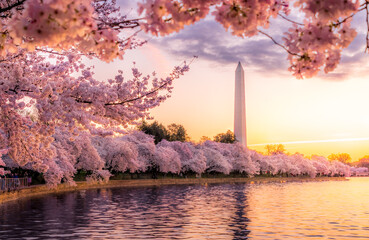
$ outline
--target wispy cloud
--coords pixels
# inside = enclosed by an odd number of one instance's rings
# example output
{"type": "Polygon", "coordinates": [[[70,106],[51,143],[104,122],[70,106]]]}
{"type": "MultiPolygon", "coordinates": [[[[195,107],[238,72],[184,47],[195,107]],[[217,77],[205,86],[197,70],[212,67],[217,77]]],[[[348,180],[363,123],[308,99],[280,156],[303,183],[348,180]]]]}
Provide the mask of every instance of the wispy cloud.
{"type": "Polygon", "coordinates": [[[186,27],[183,31],[168,37],[150,40],[155,44],[159,45],[174,56],[185,59],[195,55],[201,58],[221,64],[233,64],[240,61],[257,70],[263,71],[267,68],[274,71],[283,68],[287,68],[288,65],[285,52],[271,42],[271,40],[263,37],[259,37],[244,39],[233,36],[228,32],[217,22],[208,20],[203,20],[191,26],[186,27]]]}
{"type": "Polygon", "coordinates": [[[268,143],[254,144],[250,144],[247,146],[261,146],[277,144],[289,145],[290,144],[301,144],[316,143],[320,143],[339,142],[343,142],[362,141],[369,141],[369,137],[365,138],[352,138],[336,139],[318,140],[297,141],[282,142],[268,143]]]}

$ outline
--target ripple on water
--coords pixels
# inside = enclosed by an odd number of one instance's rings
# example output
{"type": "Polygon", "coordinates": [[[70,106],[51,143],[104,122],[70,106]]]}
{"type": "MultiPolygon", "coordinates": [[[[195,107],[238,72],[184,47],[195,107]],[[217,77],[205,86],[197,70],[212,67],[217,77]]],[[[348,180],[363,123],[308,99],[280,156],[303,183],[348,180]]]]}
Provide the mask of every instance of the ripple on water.
{"type": "Polygon", "coordinates": [[[173,239],[365,239],[369,239],[369,214],[367,206],[369,199],[369,178],[355,178],[350,181],[338,182],[276,183],[266,184],[228,184],[190,185],[87,190],[27,199],[0,205],[0,239],[173,239]]]}

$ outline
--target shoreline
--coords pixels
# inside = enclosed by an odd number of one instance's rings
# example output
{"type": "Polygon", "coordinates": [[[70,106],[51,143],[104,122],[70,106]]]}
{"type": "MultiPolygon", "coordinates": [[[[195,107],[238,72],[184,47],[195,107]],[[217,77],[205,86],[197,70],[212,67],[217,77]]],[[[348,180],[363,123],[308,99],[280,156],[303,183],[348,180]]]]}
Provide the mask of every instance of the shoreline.
{"type": "Polygon", "coordinates": [[[239,183],[256,184],[275,183],[298,182],[310,182],[333,181],[348,181],[347,177],[318,177],[314,178],[306,177],[254,177],[252,178],[183,178],[175,179],[177,178],[155,179],[147,179],[125,180],[111,180],[107,182],[76,182],[76,186],[71,186],[67,184],[61,184],[56,187],[51,189],[44,185],[37,185],[22,189],[10,192],[0,193],[0,205],[7,202],[20,200],[20,199],[33,197],[42,195],[60,193],[91,189],[111,188],[130,187],[147,187],[154,186],[175,185],[198,184],[214,184],[239,183]]]}

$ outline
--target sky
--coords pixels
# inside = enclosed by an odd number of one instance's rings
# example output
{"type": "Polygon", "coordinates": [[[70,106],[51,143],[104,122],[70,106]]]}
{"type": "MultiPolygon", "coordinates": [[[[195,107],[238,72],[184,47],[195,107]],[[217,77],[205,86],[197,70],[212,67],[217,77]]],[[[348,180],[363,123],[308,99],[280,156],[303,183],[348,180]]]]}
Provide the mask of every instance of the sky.
{"type": "MultiPolygon", "coordinates": [[[[358,35],[349,47],[343,51],[340,65],[335,71],[329,74],[320,73],[317,77],[297,81],[288,70],[287,52],[271,42],[268,38],[261,36],[245,39],[233,36],[210,17],[190,26],[179,32],[165,37],[155,37],[140,33],[139,37],[149,42],[138,49],[127,51],[122,61],[117,60],[109,64],[99,63],[96,70],[97,76],[103,78],[114,75],[118,69],[123,69],[128,78],[134,61],[137,68],[146,74],[156,71],[160,77],[165,77],[173,67],[185,60],[190,61],[194,55],[199,57],[192,62],[189,73],[175,81],[172,97],[150,112],[154,119],[166,125],[173,123],[182,124],[193,141],[197,141],[203,136],[211,137],[233,129],[234,99],[234,76],[238,61],[242,63],[245,73],[246,89],[246,114],[248,147],[260,151],[264,151],[265,144],[284,144],[287,151],[291,153],[299,152],[307,155],[316,154],[326,156],[332,153],[349,153],[354,161],[369,154],[369,112],[368,108],[369,98],[369,55],[364,53],[365,45],[365,22],[364,15],[359,15],[354,18],[353,24],[357,29],[358,35]]],[[[273,20],[267,32],[280,41],[283,33],[289,26],[285,20],[273,20]]],[[[136,1],[120,1],[123,12],[132,17],[136,17],[136,1]]],[[[292,18],[299,17],[299,13],[292,13],[292,18]]]]}

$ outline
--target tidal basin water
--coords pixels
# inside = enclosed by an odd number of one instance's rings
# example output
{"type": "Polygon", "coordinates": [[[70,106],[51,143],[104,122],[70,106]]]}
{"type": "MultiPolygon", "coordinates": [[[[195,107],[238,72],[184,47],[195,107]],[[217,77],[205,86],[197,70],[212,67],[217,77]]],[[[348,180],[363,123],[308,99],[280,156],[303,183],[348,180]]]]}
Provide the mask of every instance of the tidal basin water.
{"type": "Polygon", "coordinates": [[[25,199],[0,205],[0,239],[341,239],[369,239],[369,178],[351,178],[350,181],[340,181],[293,183],[186,185],[151,187],[117,188],[79,191],[25,199]]]}

